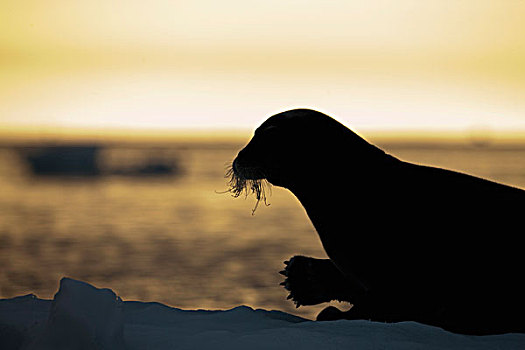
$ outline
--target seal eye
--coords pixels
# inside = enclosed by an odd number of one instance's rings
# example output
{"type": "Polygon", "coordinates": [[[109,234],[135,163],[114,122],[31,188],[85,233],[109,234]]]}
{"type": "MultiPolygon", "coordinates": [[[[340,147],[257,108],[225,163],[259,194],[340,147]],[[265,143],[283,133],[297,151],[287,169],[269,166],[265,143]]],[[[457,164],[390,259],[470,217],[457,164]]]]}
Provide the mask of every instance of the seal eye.
{"type": "Polygon", "coordinates": [[[273,125],[268,126],[263,128],[257,128],[255,131],[254,135],[258,135],[256,136],[263,134],[263,135],[274,134],[277,130],[278,132],[278,127],[273,125]]]}

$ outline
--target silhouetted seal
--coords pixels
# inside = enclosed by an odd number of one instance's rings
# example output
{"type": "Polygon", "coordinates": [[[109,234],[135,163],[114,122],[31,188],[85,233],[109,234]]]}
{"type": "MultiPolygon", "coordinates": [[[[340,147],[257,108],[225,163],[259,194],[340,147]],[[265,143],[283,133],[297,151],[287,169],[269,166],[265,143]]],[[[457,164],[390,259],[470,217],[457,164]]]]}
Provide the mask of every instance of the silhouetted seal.
{"type": "Polygon", "coordinates": [[[366,319],[385,322],[416,321],[465,334],[491,334],[511,332],[525,332],[525,290],[524,283],[525,253],[521,242],[525,209],[525,191],[458,172],[404,162],[375,147],[329,116],[313,110],[295,109],[272,116],[256,129],[253,138],[238,154],[232,165],[231,192],[237,196],[245,190],[255,192],[258,199],[264,199],[264,181],[289,189],[301,202],[319,235],[329,259],[317,259],[301,256],[293,257],[282,272],[287,278],[283,283],[297,305],[311,305],[332,300],[350,301],[354,306],[345,313],[331,306],[320,313],[317,320],[343,319],[366,319]]]}

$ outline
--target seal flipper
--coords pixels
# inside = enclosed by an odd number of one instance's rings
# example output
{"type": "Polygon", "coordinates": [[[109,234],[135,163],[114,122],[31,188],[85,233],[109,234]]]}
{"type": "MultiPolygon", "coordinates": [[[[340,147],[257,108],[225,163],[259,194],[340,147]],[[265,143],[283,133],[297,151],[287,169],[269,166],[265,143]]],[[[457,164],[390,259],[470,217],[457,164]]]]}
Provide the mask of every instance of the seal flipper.
{"type": "Polygon", "coordinates": [[[352,284],[329,259],[319,259],[302,256],[294,256],[287,262],[284,270],[280,272],[286,277],[285,281],[280,284],[291,293],[287,299],[292,299],[297,307],[304,305],[314,305],[334,300],[345,301],[351,301],[353,295],[351,286],[352,284]]]}
{"type": "Polygon", "coordinates": [[[371,319],[368,314],[364,314],[354,305],[350,310],[346,311],[342,311],[337,308],[333,306],[329,306],[324,309],[317,315],[316,320],[319,321],[325,321],[346,320],[350,320],[371,319]]]}

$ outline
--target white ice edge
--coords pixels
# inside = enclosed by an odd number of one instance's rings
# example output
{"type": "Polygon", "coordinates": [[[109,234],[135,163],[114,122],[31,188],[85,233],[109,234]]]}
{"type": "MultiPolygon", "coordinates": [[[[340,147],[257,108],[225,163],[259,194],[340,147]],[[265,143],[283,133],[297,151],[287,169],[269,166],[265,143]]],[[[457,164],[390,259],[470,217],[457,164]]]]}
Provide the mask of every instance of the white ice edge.
{"type": "Polygon", "coordinates": [[[65,278],[60,281],[60,288],[53,300],[43,300],[32,295],[0,300],[0,349],[129,349],[354,349],[525,349],[525,334],[510,334],[491,336],[468,336],[451,333],[438,328],[411,322],[404,322],[392,324],[364,321],[313,322],[279,311],[257,310],[244,306],[222,311],[182,310],[155,303],[132,301],[122,301],[111,289],[99,289],[85,282],[65,278]]]}

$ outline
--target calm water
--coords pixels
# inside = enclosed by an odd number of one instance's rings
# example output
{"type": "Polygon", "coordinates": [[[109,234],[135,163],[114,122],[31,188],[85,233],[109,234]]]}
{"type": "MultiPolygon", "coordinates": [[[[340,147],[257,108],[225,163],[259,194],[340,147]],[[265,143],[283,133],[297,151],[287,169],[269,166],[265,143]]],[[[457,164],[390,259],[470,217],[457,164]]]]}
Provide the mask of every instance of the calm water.
{"type": "MultiPolygon", "coordinates": [[[[15,150],[8,148],[0,149],[0,297],[10,297],[32,292],[43,298],[52,298],[61,276],[68,276],[113,289],[125,300],[157,301],[181,308],[228,308],[242,304],[269,309],[278,309],[312,318],[324,306],[295,308],[286,298],[287,293],[280,287],[282,262],[295,254],[325,257],[316,233],[300,205],[288,191],[274,187],[268,208],[261,204],[253,217],[250,213],[256,201],[252,197],[235,199],[229,195],[216,193],[225,190],[227,181],[223,178],[225,163],[232,160],[242,145],[234,143],[217,145],[188,143],[154,148],[144,147],[108,147],[100,152],[100,163],[107,168],[119,163],[161,155],[176,160],[182,172],[178,176],[138,177],[116,175],[81,178],[38,177],[31,174],[26,163],[15,150]]],[[[392,144],[380,146],[402,159],[459,170],[519,187],[525,188],[525,148],[406,146],[392,144]]]]}

